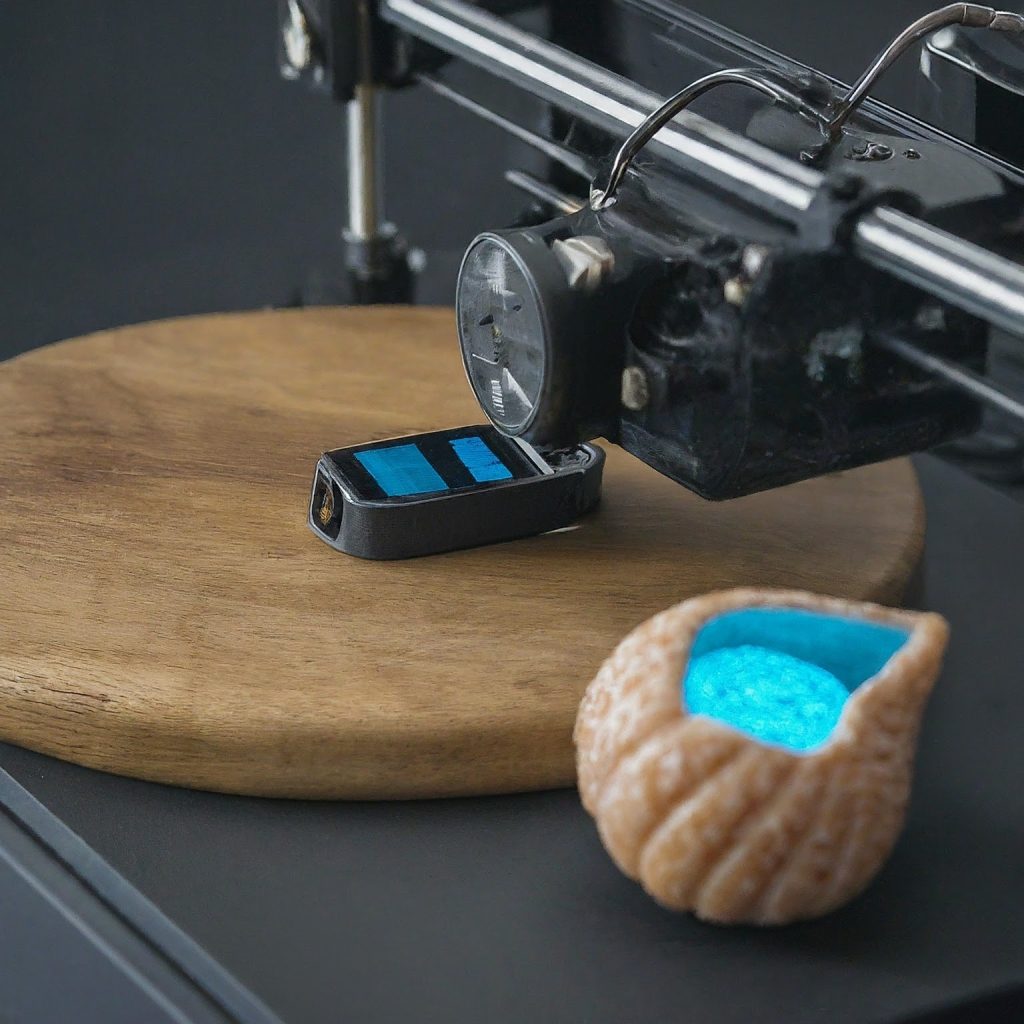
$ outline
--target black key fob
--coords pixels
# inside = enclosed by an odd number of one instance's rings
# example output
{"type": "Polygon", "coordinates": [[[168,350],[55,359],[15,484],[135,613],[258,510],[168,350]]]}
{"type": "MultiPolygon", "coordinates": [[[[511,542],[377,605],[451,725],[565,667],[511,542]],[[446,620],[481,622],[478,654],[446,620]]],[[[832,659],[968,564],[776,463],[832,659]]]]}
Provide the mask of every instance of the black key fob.
{"type": "Polygon", "coordinates": [[[361,444],[325,453],[317,463],[307,521],[314,533],[337,550],[367,559],[401,559],[510,540],[566,527],[598,503],[605,452],[589,443],[551,453],[542,453],[520,439],[507,437],[489,425],[457,428],[361,444]]]}

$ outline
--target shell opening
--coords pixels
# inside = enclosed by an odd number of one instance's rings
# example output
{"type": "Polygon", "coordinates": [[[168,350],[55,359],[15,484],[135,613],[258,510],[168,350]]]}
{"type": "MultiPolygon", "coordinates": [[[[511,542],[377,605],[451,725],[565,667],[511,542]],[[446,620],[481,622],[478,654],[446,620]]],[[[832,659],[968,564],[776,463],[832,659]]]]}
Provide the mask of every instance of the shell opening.
{"type": "Polygon", "coordinates": [[[802,753],[821,747],[832,734],[851,693],[878,673],[909,638],[907,630],[858,619],[816,613],[802,609],[756,608],[728,612],[707,621],[694,638],[682,684],[682,704],[690,713],[710,716],[758,740],[802,753]]]}

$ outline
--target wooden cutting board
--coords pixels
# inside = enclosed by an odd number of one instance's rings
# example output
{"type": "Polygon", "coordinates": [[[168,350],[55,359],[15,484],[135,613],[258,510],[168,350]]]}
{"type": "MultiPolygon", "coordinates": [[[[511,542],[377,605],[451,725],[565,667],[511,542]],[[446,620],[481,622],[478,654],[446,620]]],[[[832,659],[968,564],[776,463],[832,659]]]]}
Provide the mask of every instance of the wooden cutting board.
{"type": "Polygon", "coordinates": [[[721,504],[706,503],[609,445],[603,504],[580,528],[503,545],[396,563],[368,563],[329,550],[305,526],[308,491],[317,456],[326,448],[481,420],[461,370],[450,309],[320,309],[196,317],[139,325],[54,345],[0,365],[0,738],[95,768],[192,787],[271,796],[373,798],[507,792],[572,784],[571,731],[579,696],[601,661],[628,629],[661,608],[695,593],[741,584],[771,584],[895,602],[921,554],[923,511],[912,468],[902,460],[721,504]]]}

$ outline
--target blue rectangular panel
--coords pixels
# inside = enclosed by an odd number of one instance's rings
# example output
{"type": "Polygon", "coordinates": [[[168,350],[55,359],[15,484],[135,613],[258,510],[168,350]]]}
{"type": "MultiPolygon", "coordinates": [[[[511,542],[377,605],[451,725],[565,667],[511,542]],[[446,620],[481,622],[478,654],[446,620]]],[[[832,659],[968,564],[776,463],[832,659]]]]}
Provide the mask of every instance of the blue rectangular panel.
{"type": "Polygon", "coordinates": [[[477,436],[472,436],[454,439],[449,442],[460,460],[477,482],[489,482],[512,479],[513,475],[510,470],[490,448],[482,438],[477,436]]]}
{"type": "Polygon", "coordinates": [[[406,444],[356,452],[355,457],[371,475],[381,489],[389,496],[403,496],[449,490],[448,486],[415,444],[406,444]]]}

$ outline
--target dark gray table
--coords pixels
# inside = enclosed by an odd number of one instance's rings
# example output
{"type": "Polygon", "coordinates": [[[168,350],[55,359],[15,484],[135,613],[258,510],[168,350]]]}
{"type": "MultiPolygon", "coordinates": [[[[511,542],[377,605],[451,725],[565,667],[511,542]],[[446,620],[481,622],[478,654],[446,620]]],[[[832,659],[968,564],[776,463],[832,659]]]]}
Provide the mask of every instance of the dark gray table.
{"type": "Polygon", "coordinates": [[[0,745],[0,763],[288,1021],[545,1021],[838,1024],[886,1021],[1024,980],[1024,692],[1021,663],[1024,658],[1024,518],[1020,506],[929,457],[918,461],[930,515],[922,603],[947,615],[954,628],[949,658],[925,720],[915,795],[906,834],[877,883],[852,906],[822,921],[781,930],[718,929],[663,912],[611,866],[573,792],[419,803],[323,804],[265,801],[184,791],[104,775],[0,745]]]}

